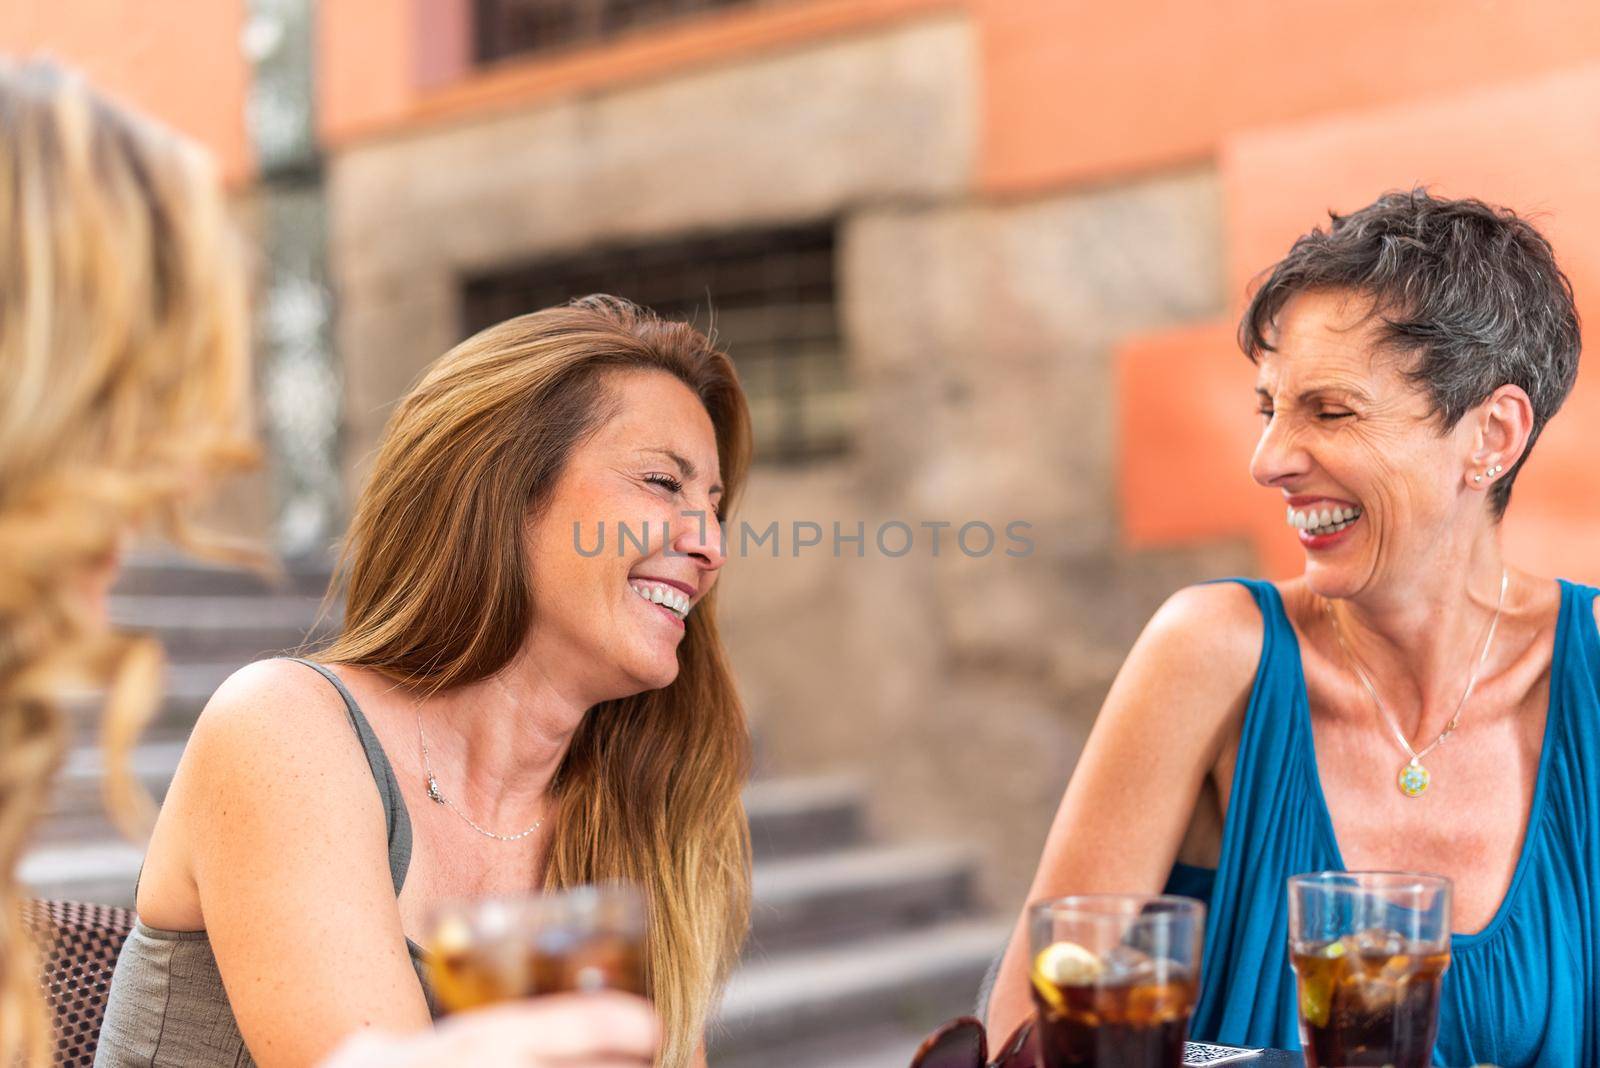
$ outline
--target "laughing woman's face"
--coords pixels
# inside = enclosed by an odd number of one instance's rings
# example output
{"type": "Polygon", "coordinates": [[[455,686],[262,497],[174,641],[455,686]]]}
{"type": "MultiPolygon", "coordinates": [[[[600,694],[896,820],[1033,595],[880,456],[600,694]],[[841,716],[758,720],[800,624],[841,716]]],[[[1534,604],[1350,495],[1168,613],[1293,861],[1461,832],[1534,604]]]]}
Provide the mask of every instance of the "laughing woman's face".
{"type": "Polygon", "coordinates": [[[1283,493],[1286,520],[1306,553],[1306,576],[1314,591],[1329,597],[1350,597],[1387,578],[1424,569],[1442,546],[1470,538],[1484,509],[1483,496],[1466,490],[1473,431],[1468,419],[1444,433],[1424,390],[1405,376],[1411,357],[1381,345],[1368,299],[1345,291],[1312,291],[1291,297],[1276,319],[1275,350],[1260,353],[1256,390],[1264,426],[1250,467],[1256,481],[1283,493]]]}
{"type": "Polygon", "coordinates": [[[686,619],[715,584],[724,560],[719,513],[722,491],[715,427],[699,398],[674,376],[654,371],[618,371],[607,377],[613,415],[575,448],[541,516],[531,525],[529,550],[534,591],[533,625],[529,640],[536,661],[559,666],[595,702],[668,686],[678,675],[678,646],[686,633],[686,619]]]}

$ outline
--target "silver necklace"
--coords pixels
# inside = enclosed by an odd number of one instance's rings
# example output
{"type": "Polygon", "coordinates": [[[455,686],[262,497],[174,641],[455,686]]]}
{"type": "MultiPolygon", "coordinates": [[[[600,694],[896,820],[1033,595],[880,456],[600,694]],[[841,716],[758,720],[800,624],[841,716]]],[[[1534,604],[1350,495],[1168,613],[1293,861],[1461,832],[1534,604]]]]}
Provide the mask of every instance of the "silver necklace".
{"type": "Polygon", "coordinates": [[[1427,790],[1431,780],[1430,772],[1420,761],[1445,741],[1459,725],[1465,705],[1473,691],[1480,671],[1488,656],[1500,616],[1508,583],[1508,572],[1503,567],[1496,609],[1487,632],[1482,651],[1473,667],[1464,691],[1446,727],[1436,739],[1420,751],[1414,749],[1394,718],[1380,699],[1372,681],[1346,642],[1330,601],[1324,601],[1324,607],[1344,656],[1368,692],[1378,712],[1410,759],[1402,768],[1397,778],[1399,789],[1408,797],[1419,797],[1427,790]]]}
{"type": "Polygon", "coordinates": [[[436,778],[432,771],[428,750],[419,709],[417,715],[417,726],[426,779],[427,795],[430,800],[446,806],[473,829],[483,836],[506,842],[517,841],[535,832],[542,824],[542,817],[525,830],[514,834],[502,834],[483,827],[476,822],[440,791],[436,778]]]}

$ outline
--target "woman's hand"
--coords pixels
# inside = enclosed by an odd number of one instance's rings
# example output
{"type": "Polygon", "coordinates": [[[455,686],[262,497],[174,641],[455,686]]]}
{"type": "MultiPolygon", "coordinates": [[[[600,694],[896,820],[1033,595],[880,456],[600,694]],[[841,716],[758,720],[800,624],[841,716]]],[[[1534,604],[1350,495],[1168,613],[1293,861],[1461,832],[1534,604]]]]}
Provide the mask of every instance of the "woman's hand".
{"type": "Polygon", "coordinates": [[[660,1026],[647,1001],[629,995],[606,993],[553,996],[511,1003],[452,1016],[433,1031],[396,1035],[362,1031],[348,1038],[321,1066],[326,1068],[430,1068],[437,1065],[514,1066],[521,1068],[635,1068],[652,1064],[660,1041],[660,1026]]]}

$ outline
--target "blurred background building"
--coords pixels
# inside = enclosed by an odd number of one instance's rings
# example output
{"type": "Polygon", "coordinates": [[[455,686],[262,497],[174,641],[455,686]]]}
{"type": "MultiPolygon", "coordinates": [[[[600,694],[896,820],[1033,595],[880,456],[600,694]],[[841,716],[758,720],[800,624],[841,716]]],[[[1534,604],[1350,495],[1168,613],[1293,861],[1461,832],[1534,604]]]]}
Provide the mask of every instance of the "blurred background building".
{"type": "MultiPolygon", "coordinates": [[[[1600,291],[1600,7],[1574,0],[1325,0],[1319,3],[1023,0],[25,0],[0,10],[0,50],[51,53],[212,147],[256,244],[261,412],[272,468],[222,501],[221,521],[272,541],[296,563],[296,595],[153,560],[130,573],[117,610],[130,623],[165,628],[175,661],[173,702],[145,751],[147,777],[158,790],[208,688],[246,657],[293,643],[389,408],[430,361],[479,326],[588,292],[607,290],[715,329],[740,368],[756,411],[760,456],[740,517],[759,530],[779,522],[783,543],[734,561],[723,578],[725,629],[758,735],[762,783],[752,794],[762,915],[749,967],[734,986],[719,1065],[785,1045],[794,1064],[904,1064],[910,1035],[963,1005],[1021,902],[1049,821],[1104,692],[1144,619],[1174,587],[1226,573],[1293,574],[1301,559],[1276,496],[1251,484],[1245,467],[1257,428],[1249,367],[1231,340],[1249,280],[1327,214],[1418,183],[1533,213],[1567,268],[1586,319],[1600,291]],[[962,524],[1029,522],[1030,555],[967,555],[954,541],[962,524]],[[918,534],[905,556],[883,553],[873,534],[896,521],[918,534]],[[794,523],[817,523],[822,545],[793,555],[794,523]]],[[[1506,529],[1513,560],[1593,582],[1600,521],[1600,391],[1587,371],[1520,479],[1506,529]]],[[[118,894],[87,816],[95,763],[85,752],[32,870],[41,886],[118,894]]]]}

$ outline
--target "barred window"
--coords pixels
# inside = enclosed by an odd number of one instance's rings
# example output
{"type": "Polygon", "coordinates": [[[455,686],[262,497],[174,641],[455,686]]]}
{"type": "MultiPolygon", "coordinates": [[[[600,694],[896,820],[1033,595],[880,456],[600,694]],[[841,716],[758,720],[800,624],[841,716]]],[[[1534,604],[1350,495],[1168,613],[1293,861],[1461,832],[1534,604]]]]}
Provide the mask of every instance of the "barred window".
{"type": "Polygon", "coordinates": [[[717,343],[734,360],[749,398],[758,461],[791,462],[836,454],[848,445],[855,420],[854,398],[845,373],[835,293],[835,233],[832,224],[697,236],[656,243],[599,248],[468,278],[463,289],[463,325],[469,333],[508,318],[600,291],[627,298],[669,318],[690,322],[701,330],[714,329],[717,343]]]}
{"type": "Polygon", "coordinates": [[[475,0],[475,55],[478,63],[489,63],[510,56],[544,52],[603,41],[636,30],[675,21],[703,13],[776,2],[772,0],[475,0]]]}

